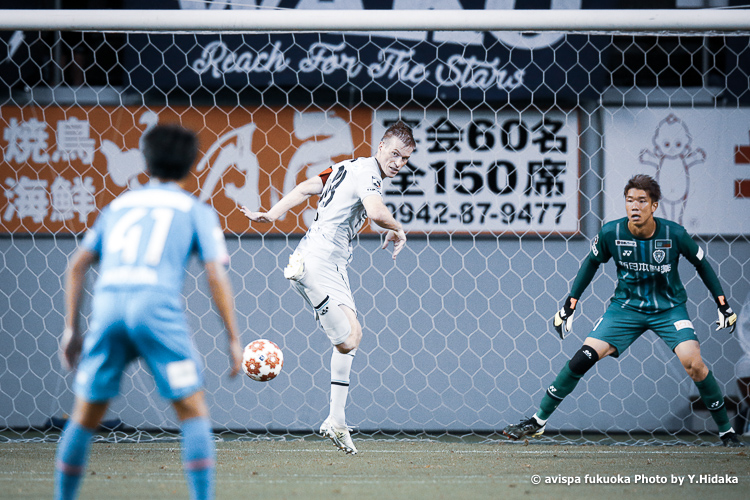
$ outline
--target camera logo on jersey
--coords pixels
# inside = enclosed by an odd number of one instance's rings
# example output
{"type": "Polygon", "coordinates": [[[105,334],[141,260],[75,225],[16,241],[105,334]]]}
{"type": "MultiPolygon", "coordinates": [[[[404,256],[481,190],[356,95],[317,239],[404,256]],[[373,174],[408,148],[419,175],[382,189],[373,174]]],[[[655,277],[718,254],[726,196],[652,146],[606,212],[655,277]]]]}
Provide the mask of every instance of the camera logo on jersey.
{"type": "Polygon", "coordinates": [[[664,251],[659,249],[660,250],[656,250],[653,252],[653,256],[654,260],[658,263],[661,263],[664,259],[666,255],[664,251]]]}

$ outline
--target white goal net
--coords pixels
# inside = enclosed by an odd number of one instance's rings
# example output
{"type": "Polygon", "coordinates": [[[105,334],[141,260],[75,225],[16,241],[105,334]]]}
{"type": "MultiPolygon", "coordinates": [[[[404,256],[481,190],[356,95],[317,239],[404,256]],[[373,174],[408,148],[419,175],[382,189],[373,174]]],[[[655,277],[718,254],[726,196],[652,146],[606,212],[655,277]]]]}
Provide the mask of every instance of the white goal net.
{"type": "MultiPolygon", "coordinates": [[[[614,265],[604,265],[584,295],[570,337],[562,342],[549,325],[602,223],[624,216],[623,186],[634,173],[658,177],[666,194],[658,215],[683,224],[704,249],[741,321],[735,336],[713,330],[717,307],[692,267],[684,262],[680,269],[702,353],[724,391],[732,420],[743,405],[736,381],[742,356],[750,356],[750,160],[749,19],[745,11],[709,11],[683,25],[684,10],[659,11],[660,25],[650,25],[638,11],[586,11],[587,1],[555,1],[559,14],[560,27],[540,11],[508,11],[508,24],[491,27],[514,2],[425,1],[425,7],[466,8],[477,27],[463,25],[463,13],[430,30],[427,19],[402,10],[423,2],[323,2],[308,0],[274,2],[294,17],[260,30],[245,28],[258,2],[123,1],[126,9],[180,9],[139,16],[143,25],[127,26],[129,10],[69,17],[70,22],[43,15],[35,23],[5,14],[0,18],[0,217],[0,440],[56,437],[72,405],[72,375],[63,369],[56,354],[64,317],[63,273],[83,234],[113,197],[146,182],[140,137],[157,123],[179,122],[198,132],[201,148],[191,190],[219,212],[231,254],[230,270],[244,343],[267,337],[284,350],[284,370],[268,384],[229,378],[225,338],[199,263],[191,263],[184,292],[193,339],[204,358],[205,386],[216,433],[289,437],[311,435],[328,414],[330,344],[304,302],[289,286],[281,270],[315,214],[315,200],[272,225],[250,227],[237,205],[268,208],[300,181],[346,158],[372,155],[385,128],[399,119],[412,126],[418,147],[401,174],[384,184],[385,201],[410,238],[395,263],[380,247],[380,233],[368,224],[357,239],[349,275],[365,336],[353,365],[346,420],[363,435],[497,437],[501,428],[535,412],[544,391],[605,310],[615,285],[614,265]],[[316,30],[294,22],[318,20],[329,23],[316,30]],[[619,14],[621,24],[610,31],[602,27],[619,14]]],[[[714,441],[715,426],[684,369],[662,341],[649,331],[619,358],[598,362],[549,420],[545,439],[583,441],[597,437],[614,442],[714,441]]],[[[111,439],[170,437],[178,425],[144,365],[132,364],[105,419],[111,439]]],[[[612,0],[598,8],[616,8],[622,3],[612,0]]]]}

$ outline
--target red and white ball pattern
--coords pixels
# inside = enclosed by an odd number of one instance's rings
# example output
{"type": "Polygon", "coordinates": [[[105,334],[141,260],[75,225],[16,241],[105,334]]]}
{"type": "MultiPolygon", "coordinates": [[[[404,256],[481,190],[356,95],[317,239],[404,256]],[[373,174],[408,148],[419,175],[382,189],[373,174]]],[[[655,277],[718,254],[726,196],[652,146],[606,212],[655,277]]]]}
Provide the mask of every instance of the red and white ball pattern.
{"type": "Polygon", "coordinates": [[[272,380],[279,374],[283,366],[283,354],[281,350],[274,342],[264,339],[260,339],[250,343],[244,348],[242,368],[247,376],[254,380],[263,382],[272,380]]]}

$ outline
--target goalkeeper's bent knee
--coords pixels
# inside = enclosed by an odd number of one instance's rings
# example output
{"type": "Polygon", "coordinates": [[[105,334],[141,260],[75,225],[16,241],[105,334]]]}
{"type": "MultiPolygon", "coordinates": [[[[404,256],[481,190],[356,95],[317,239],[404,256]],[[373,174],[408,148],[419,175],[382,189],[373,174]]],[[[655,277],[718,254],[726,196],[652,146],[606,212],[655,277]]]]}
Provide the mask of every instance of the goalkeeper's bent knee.
{"type": "Polygon", "coordinates": [[[340,344],[346,341],[351,332],[351,325],[347,316],[342,309],[331,301],[329,296],[327,296],[319,305],[314,308],[317,314],[320,323],[326,334],[334,345],[340,344]]]}
{"type": "Polygon", "coordinates": [[[599,354],[591,346],[583,345],[574,355],[569,362],[569,369],[574,373],[583,376],[599,359],[599,354]]]}

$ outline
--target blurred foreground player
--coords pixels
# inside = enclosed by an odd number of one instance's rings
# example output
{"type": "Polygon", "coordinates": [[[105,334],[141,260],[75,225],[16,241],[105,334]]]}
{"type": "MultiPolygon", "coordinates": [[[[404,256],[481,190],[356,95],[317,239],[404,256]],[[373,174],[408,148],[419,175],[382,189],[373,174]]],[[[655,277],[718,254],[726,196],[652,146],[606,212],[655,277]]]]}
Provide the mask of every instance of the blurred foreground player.
{"type": "Polygon", "coordinates": [[[681,254],[693,265],[718,305],[717,330],[730,327],[733,333],[737,316],[728,305],[717,276],[706,259],[703,249],[696,244],[681,225],[668,220],[653,217],[662,194],[658,183],[647,175],[637,175],[629,180],[624,189],[627,217],[605,224],[592,243],[590,252],[579,270],[564,306],[554,317],[553,325],[563,340],[571,329],[573,316],[578,300],[595,275],[600,265],[614,258],[617,267],[618,283],[610,304],[602,318],[596,324],[581,348],[563,368],[547,391],[536,414],[504,429],[503,433],[512,440],[542,435],[548,419],[565,397],[572,392],[580,379],[599,360],[610,355],[618,357],[647,330],[653,330],[677,356],[698,389],[701,398],[717,425],[723,445],[731,447],[743,446],[729,422],[722,392],[712,373],[702,360],[699,343],[686,309],[687,295],[678,273],[678,262],[681,254]]]}
{"type": "Polygon", "coordinates": [[[61,344],[61,359],[65,366],[76,371],[74,386],[76,397],[72,416],[64,430],[57,450],[55,476],[55,499],[75,499],[86,464],[90,440],[106,411],[109,401],[118,394],[121,376],[129,363],[140,356],[153,374],[159,393],[172,402],[182,430],[182,459],[191,499],[213,499],[215,450],[208,413],[202,389],[201,362],[189,336],[182,292],[186,264],[191,254],[196,253],[204,263],[212,295],[228,333],[231,377],[239,372],[242,356],[234,310],[233,296],[224,266],[229,262],[226,246],[216,213],[180,187],[180,183],[187,178],[197,154],[197,138],[192,132],[175,125],[156,126],[144,138],[143,151],[151,181],[145,188],[124,193],[105,208],[71,260],[66,279],[66,327],[61,344]],[[101,262],[93,300],[91,330],[84,336],[79,326],[81,299],[86,271],[98,258],[101,262]]]}

